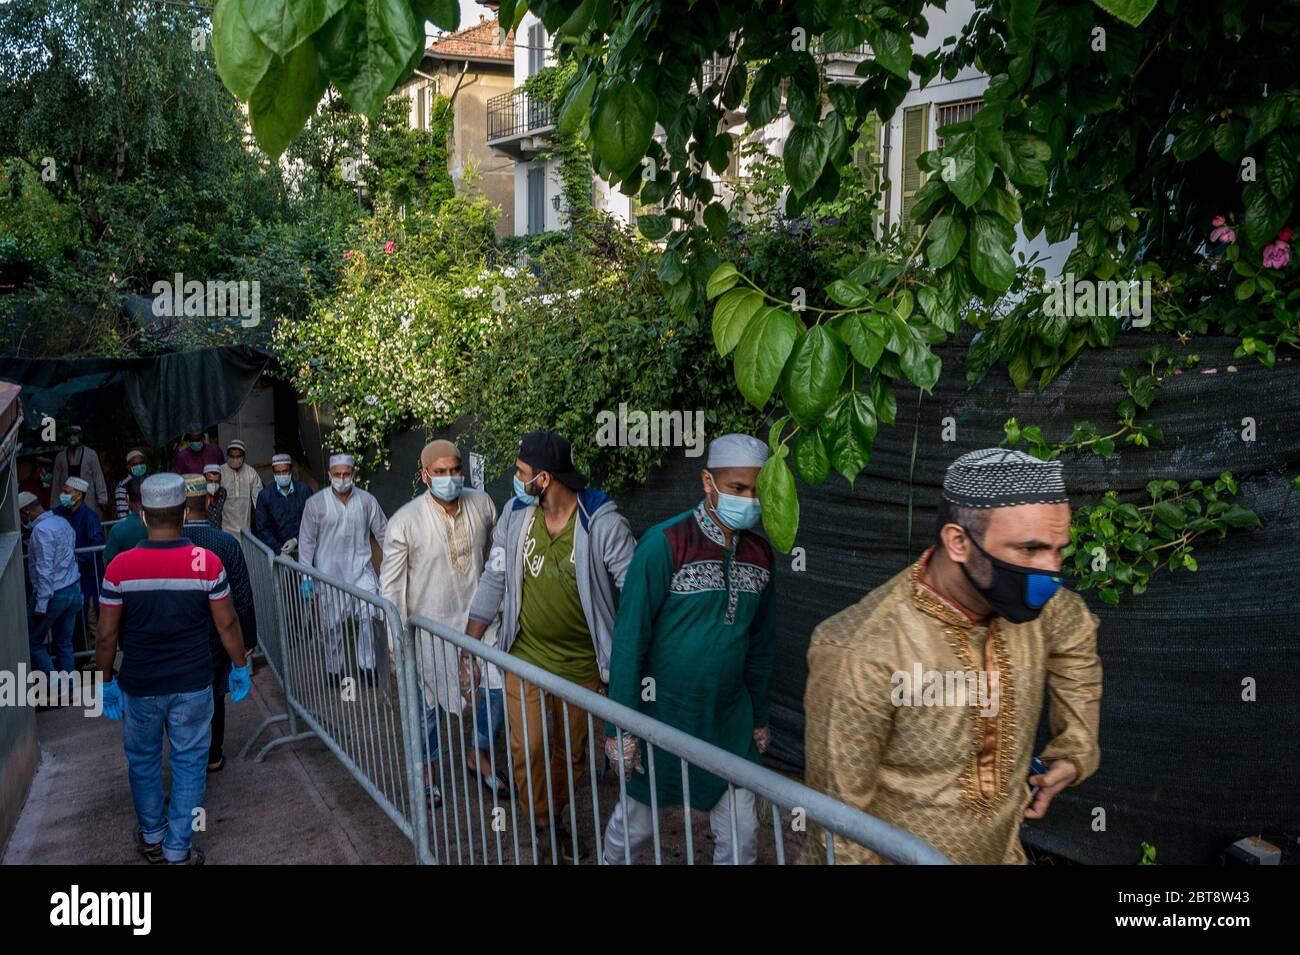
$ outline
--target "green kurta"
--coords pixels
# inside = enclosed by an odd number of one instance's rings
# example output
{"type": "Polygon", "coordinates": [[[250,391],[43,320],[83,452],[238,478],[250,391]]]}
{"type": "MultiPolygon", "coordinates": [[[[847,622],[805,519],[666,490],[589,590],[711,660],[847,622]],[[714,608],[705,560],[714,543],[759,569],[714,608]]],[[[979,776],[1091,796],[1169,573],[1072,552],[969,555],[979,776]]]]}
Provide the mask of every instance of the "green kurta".
{"type": "MultiPolygon", "coordinates": [[[[730,551],[724,547],[722,534],[701,506],[649,529],[638,544],[623,587],[613,635],[609,696],[614,700],[756,763],[760,761],[752,731],[767,725],[775,642],[772,550],[765,540],[750,532],[741,532],[730,551]],[[651,678],[653,691],[642,682],[651,678]]],[[[680,805],[683,801],[680,761],[668,752],[654,750],[658,805],[680,805]]],[[[693,766],[688,770],[691,807],[709,811],[726,791],[726,781],[693,766]]],[[[629,797],[650,804],[648,765],[643,743],[642,761],[647,773],[634,773],[628,784],[629,797]]]]}

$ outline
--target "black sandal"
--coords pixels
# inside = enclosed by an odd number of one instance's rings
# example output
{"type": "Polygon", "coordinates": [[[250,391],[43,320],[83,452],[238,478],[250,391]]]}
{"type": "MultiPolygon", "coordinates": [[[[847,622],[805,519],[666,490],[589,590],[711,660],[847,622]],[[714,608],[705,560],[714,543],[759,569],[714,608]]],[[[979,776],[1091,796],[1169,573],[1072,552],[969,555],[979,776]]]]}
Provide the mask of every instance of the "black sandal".
{"type": "Polygon", "coordinates": [[[210,774],[219,772],[224,768],[226,761],[224,755],[214,764],[210,762],[207,767],[207,773],[210,774]]]}

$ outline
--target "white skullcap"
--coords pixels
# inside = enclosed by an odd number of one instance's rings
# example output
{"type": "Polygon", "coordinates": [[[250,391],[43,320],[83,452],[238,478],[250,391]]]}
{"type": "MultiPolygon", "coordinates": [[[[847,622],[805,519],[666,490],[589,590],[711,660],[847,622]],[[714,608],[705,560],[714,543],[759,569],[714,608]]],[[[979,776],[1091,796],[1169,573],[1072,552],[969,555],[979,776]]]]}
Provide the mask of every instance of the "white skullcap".
{"type": "Polygon", "coordinates": [[[273,454],[271,461],[272,466],[283,464],[292,465],[293,461],[290,455],[285,453],[273,454]]]}
{"type": "Polygon", "coordinates": [[[82,478],[78,477],[69,477],[65,482],[66,485],[84,494],[89,492],[90,486],[88,482],[82,478]]]}
{"type": "Polygon", "coordinates": [[[69,427],[69,431],[83,432],[82,425],[74,424],[69,427]]]}
{"type": "Polygon", "coordinates": [[[203,471],[204,474],[213,473],[221,474],[221,466],[217,464],[211,464],[211,463],[204,466],[203,471]]]}
{"type": "Polygon", "coordinates": [[[727,434],[714,439],[709,445],[706,468],[761,468],[771,454],[766,443],[750,435],[738,434],[727,434]]]}
{"type": "Polygon", "coordinates": [[[19,511],[39,501],[36,495],[30,492],[25,491],[20,493],[17,500],[19,511]]]}
{"type": "Polygon", "coordinates": [[[180,475],[170,472],[165,472],[146,477],[141,485],[141,503],[145,509],[158,509],[175,507],[184,503],[185,497],[185,481],[180,475]]]}
{"type": "Polygon", "coordinates": [[[242,440],[237,439],[233,439],[227,442],[226,448],[227,452],[233,449],[237,449],[246,452],[246,448],[242,440]]]}
{"type": "Polygon", "coordinates": [[[344,465],[351,467],[355,467],[355,461],[352,455],[345,453],[337,453],[330,456],[328,466],[331,470],[334,466],[344,465]]]}
{"type": "Polygon", "coordinates": [[[146,456],[143,450],[139,449],[132,449],[126,453],[125,460],[129,463],[133,458],[138,457],[142,460],[144,460],[146,456]]]}

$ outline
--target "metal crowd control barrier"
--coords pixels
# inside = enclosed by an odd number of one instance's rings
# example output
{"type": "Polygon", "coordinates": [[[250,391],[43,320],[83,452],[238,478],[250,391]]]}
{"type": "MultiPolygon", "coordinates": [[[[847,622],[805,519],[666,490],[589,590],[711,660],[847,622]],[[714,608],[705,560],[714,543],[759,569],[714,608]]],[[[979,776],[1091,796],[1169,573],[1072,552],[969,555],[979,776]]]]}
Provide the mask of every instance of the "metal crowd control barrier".
{"type": "MultiPolygon", "coordinates": [[[[427,732],[420,740],[421,757],[442,801],[429,807],[428,841],[417,845],[421,861],[431,863],[550,863],[607,861],[603,838],[612,814],[601,806],[602,791],[622,817],[621,845],[608,861],[627,863],[652,845],[654,863],[664,863],[664,834],[656,792],[655,751],[673,755],[680,761],[682,803],[690,804],[691,766],[724,780],[727,791],[709,817],[716,840],[714,862],[758,862],[758,824],[753,796],[768,802],[771,811],[773,862],[787,862],[782,808],[829,833],[825,861],[835,863],[835,841],[860,844],[895,862],[941,864],[949,861],[925,841],[809,788],[438,623],[418,615],[411,618],[399,646],[408,645],[419,686],[403,700],[415,703],[427,732]],[[625,776],[624,733],[642,741],[637,755],[648,773],[649,811],[629,798],[625,776]],[[604,764],[604,747],[597,748],[597,720],[616,725],[617,789],[598,780],[597,762],[604,764]],[[495,717],[489,699],[496,676],[502,676],[503,711],[495,717]],[[503,750],[508,800],[492,782],[502,764],[497,749],[503,750]],[[480,730],[487,743],[488,775],[481,776],[480,730]],[[584,840],[594,852],[585,854],[578,837],[589,817],[593,826],[584,840]],[[462,676],[457,660],[463,651],[476,661],[462,676]],[[568,821],[569,831],[561,837],[557,823],[568,821]],[[589,797],[579,777],[589,775],[589,797]],[[563,758],[556,759],[562,734],[563,758]],[[496,740],[498,728],[508,743],[496,740]]],[[[692,811],[680,812],[686,864],[696,861],[692,811]]]]}
{"type": "Polygon", "coordinates": [[[396,609],[382,598],[285,557],[265,552],[249,563],[260,620],[269,589],[274,606],[279,673],[288,713],[265,721],[243,749],[245,753],[266,726],[287,718],[290,734],[270,740],[255,757],[259,762],[274,748],[316,735],[415,846],[425,844],[425,817],[418,777],[419,753],[413,706],[406,703],[414,693],[413,669],[396,609]],[[298,720],[307,730],[297,732],[298,720]],[[392,693],[395,674],[398,693],[392,693]]]}

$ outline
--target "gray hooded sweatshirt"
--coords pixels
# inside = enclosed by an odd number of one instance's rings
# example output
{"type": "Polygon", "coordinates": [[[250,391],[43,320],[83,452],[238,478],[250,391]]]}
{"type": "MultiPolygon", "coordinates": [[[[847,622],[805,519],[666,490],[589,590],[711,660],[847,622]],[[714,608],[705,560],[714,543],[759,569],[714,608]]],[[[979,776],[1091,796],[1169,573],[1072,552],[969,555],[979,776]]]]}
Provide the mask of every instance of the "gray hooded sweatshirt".
{"type": "MultiPolygon", "coordinates": [[[[574,561],[577,569],[576,582],[603,683],[608,683],[613,628],[617,607],[616,590],[620,592],[637,543],[628,523],[605,492],[588,487],[578,491],[577,520],[574,535],[574,561]]],[[[497,646],[508,654],[518,633],[518,617],[522,599],[524,542],[537,508],[515,498],[505,506],[494,530],[489,558],[481,576],[467,616],[489,625],[499,612],[503,614],[497,646]]]]}

